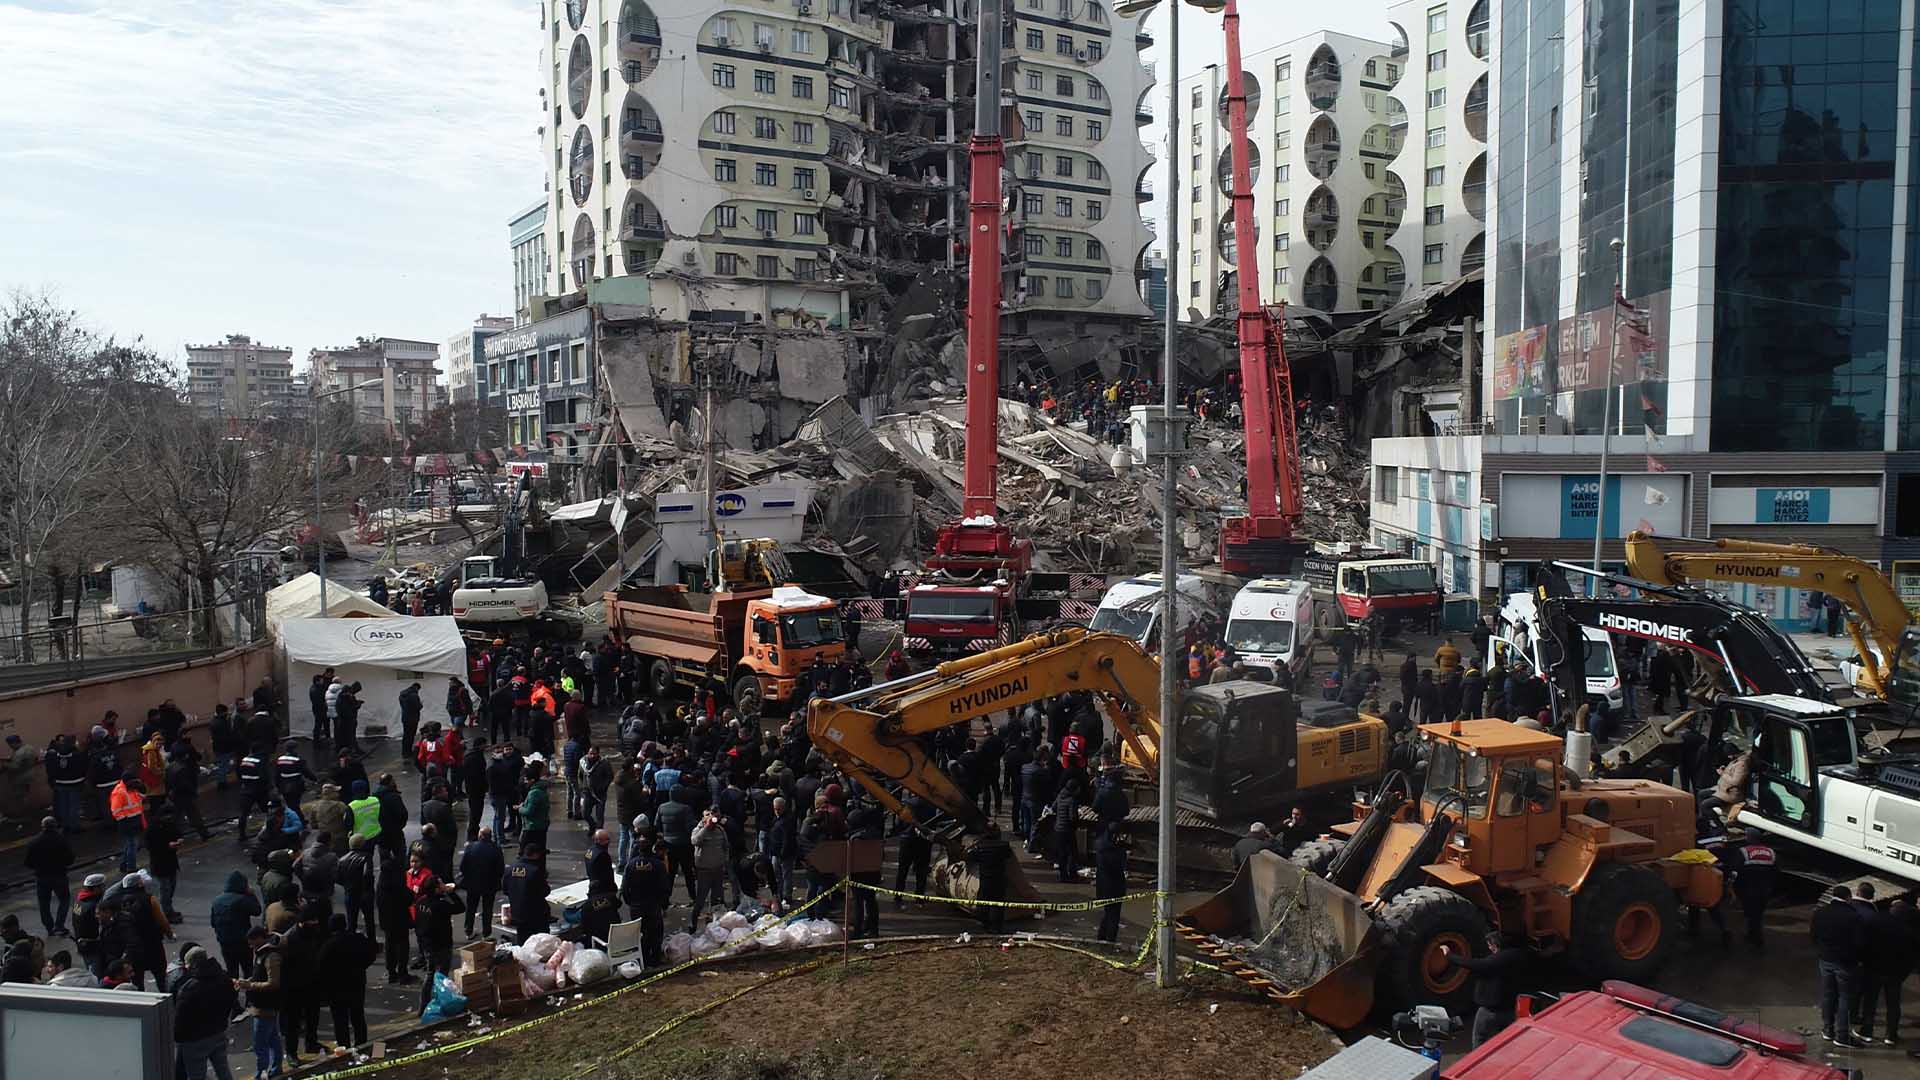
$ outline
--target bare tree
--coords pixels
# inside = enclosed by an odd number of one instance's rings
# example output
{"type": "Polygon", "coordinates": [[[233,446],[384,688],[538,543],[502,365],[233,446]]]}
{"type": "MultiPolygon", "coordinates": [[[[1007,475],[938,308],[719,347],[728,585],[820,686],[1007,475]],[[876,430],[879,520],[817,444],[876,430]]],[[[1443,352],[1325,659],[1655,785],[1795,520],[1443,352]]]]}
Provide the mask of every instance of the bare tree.
{"type": "Polygon", "coordinates": [[[0,431],[7,433],[0,441],[0,542],[4,542],[20,604],[21,659],[35,660],[32,633],[35,596],[43,581],[63,581],[84,568],[84,546],[73,542],[87,516],[98,509],[93,482],[119,464],[131,434],[112,422],[121,388],[116,377],[139,366],[47,296],[15,291],[0,303],[0,431]]]}
{"type": "Polygon", "coordinates": [[[214,610],[223,582],[237,578],[229,569],[239,554],[301,521],[310,476],[307,450],[263,435],[235,436],[221,423],[196,416],[189,407],[174,401],[146,403],[129,409],[123,421],[131,430],[128,454],[140,467],[113,471],[105,479],[106,502],[120,519],[119,530],[129,543],[146,548],[153,559],[169,561],[191,585],[200,602],[199,632],[208,645],[220,645],[223,634],[214,610]]]}

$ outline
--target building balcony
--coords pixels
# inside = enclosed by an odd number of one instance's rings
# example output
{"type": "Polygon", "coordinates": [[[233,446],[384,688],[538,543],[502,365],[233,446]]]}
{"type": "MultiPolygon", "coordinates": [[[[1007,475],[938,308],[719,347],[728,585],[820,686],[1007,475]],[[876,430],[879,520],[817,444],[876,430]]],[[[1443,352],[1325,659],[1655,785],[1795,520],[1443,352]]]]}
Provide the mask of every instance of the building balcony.
{"type": "Polygon", "coordinates": [[[621,127],[622,140],[630,143],[642,143],[659,144],[664,142],[664,132],[657,120],[650,123],[645,122],[621,127]]]}

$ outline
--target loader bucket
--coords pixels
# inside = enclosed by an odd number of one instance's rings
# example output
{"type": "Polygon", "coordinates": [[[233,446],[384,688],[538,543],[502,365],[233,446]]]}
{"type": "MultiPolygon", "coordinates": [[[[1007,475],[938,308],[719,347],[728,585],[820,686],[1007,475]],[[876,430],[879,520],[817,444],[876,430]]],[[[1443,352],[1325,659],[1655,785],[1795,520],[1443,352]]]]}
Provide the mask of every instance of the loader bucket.
{"type": "Polygon", "coordinates": [[[1359,898],[1271,852],[1258,852],[1241,868],[1230,886],[1177,917],[1176,926],[1181,938],[1226,971],[1278,1001],[1337,1029],[1353,1028],[1363,1021],[1373,1005],[1375,947],[1381,934],[1359,898]]]}
{"type": "MultiPolygon", "coordinates": [[[[930,893],[969,902],[977,899],[979,892],[978,876],[974,868],[965,861],[965,852],[955,843],[943,848],[937,848],[931,869],[929,887],[930,893]]],[[[1016,846],[1016,857],[1008,862],[1007,902],[1038,903],[1042,898],[1027,876],[1016,846]]],[[[1039,917],[1040,913],[1031,909],[1014,909],[1007,913],[1008,922],[1039,917]]],[[[977,906],[963,902],[962,907],[972,914],[978,914],[977,906]]]]}

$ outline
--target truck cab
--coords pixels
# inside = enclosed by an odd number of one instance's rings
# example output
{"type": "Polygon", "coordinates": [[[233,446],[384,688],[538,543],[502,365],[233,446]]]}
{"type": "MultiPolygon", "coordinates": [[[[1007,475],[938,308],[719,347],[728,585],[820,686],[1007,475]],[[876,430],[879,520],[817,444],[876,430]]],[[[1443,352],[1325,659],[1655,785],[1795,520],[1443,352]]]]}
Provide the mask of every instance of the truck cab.
{"type": "Polygon", "coordinates": [[[1425,624],[1437,613],[1442,599],[1434,565],[1418,560],[1391,556],[1376,549],[1323,552],[1308,557],[1303,564],[1305,579],[1325,596],[1329,606],[1324,621],[1330,625],[1361,623],[1378,616],[1390,624],[1405,622],[1425,624]]]}
{"type": "Polygon", "coordinates": [[[732,688],[736,706],[748,710],[747,698],[756,698],[751,711],[758,712],[758,701],[792,702],[796,693],[799,678],[818,660],[836,664],[846,652],[846,642],[837,603],[794,586],[781,586],[764,598],[748,600],[741,660],[732,688]]]}
{"type": "Polygon", "coordinates": [[[902,634],[907,652],[922,656],[955,657],[1008,644],[1020,637],[1020,622],[1010,582],[998,580],[990,584],[975,585],[942,582],[917,584],[907,591],[902,634]]]}
{"type": "Polygon", "coordinates": [[[1261,577],[1242,587],[1232,600],[1224,641],[1243,665],[1273,672],[1285,667],[1296,680],[1304,672],[1314,639],[1316,610],[1312,589],[1304,580],[1261,577]]]}

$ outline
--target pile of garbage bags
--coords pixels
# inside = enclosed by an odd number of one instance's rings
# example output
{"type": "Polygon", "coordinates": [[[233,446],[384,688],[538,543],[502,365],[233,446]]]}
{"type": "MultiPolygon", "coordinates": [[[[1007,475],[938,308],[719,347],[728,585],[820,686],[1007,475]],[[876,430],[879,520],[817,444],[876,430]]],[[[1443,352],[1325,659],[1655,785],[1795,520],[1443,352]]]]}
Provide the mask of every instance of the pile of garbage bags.
{"type": "Polygon", "coordinates": [[[579,947],[552,934],[535,934],[520,945],[500,950],[518,965],[525,993],[529,997],[557,989],[589,985],[610,977],[614,971],[611,958],[605,950],[579,947]]]}
{"type": "Polygon", "coordinates": [[[695,959],[736,955],[750,951],[790,949],[823,944],[839,940],[842,929],[830,920],[820,919],[785,921],[778,915],[764,914],[755,919],[731,910],[718,916],[699,934],[677,933],[667,938],[663,945],[664,960],[671,966],[695,959]]]}

